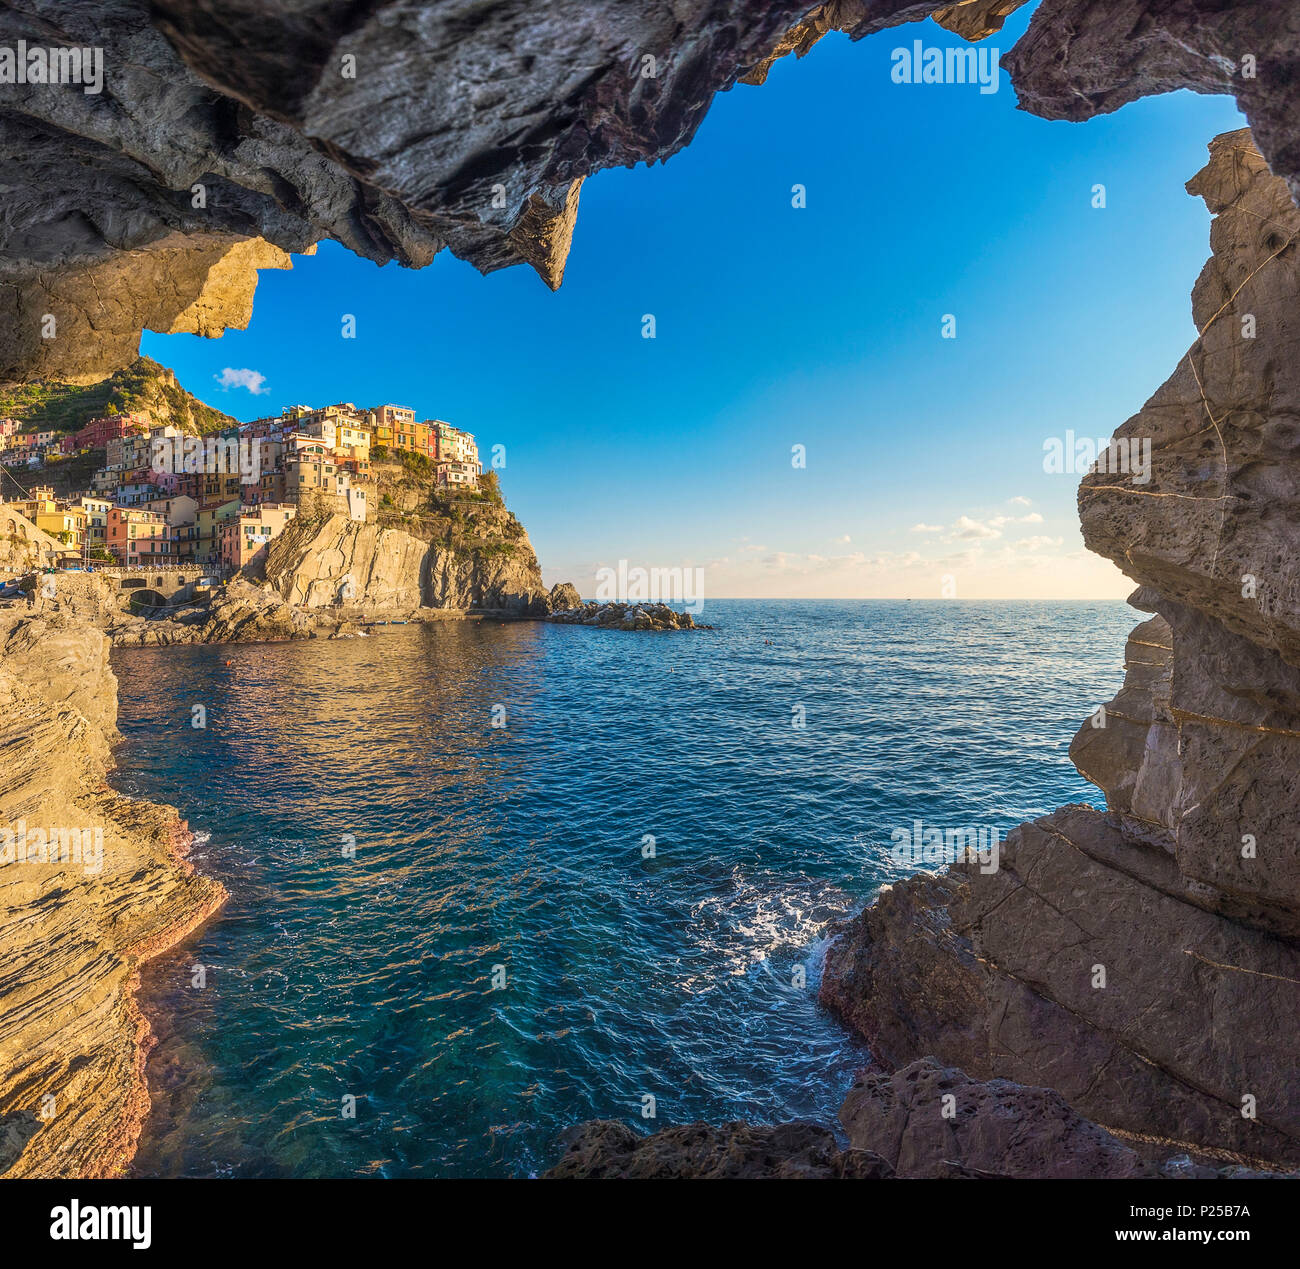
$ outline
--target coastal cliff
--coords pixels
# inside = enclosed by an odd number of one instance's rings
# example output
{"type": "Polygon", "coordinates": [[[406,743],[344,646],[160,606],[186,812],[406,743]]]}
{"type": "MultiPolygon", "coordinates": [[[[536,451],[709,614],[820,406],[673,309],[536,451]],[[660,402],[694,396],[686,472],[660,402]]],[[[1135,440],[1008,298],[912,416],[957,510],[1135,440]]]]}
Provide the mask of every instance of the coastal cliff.
{"type": "Polygon", "coordinates": [[[358,522],[342,512],[339,498],[308,495],[299,505],[298,514],[240,574],[218,589],[208,606],[183,609],[175,616],[139,617],[127,612],[112,579],[93,574],[59,576],[53,607],[73,611],[106,631],[115,647],[316,638],[355,634],[364,624],[437,620],[473,614],[512,618],[540,618],[577,599],[575,590],[563,583],[551,593],[544,586],[537,557],[521,523],[505,506],[493,477],[485,478],[483,491],[450,495],[430,488],[428,479],[395,478],[390,470],[400,464],[376,463],[379,479],[369,487],[379,505],[373,519],[358,522]]]}
{"type": "Polygon", "coordinates": [[[133,999],[141,962],[175,944],[220,907],[226,895],[218,884],[197,874],[185,860],[190,833],[172,808],[126,798],[105,782],[116,732],[116,681],[108,663],[109,644],[102,632],[68,614],[0,619],[0,745],[6,757],[0,772],[0,828],[6,830],[0,886],[0,1173],[7,1177],[100,1177],[120,1174],[130,1159],[150,1102],[142,1074],[151,1032],[133,999]]]}
{"type": "Polygon", "coordinates": [[[356,522],[324,506],[306,506],[286,530],[269,544],[265,561],[252,571],[265,580],[284,601],[306,611],[340,609],[351,617],[410,617],[421,609],[490,610],[513,616],[541,616],[547,612],[547,596],[536,555],[523,527],[499,497],[494,476],[484,479],[490,493],[462,497],[430,491],[426,482],[392,474],[398,465],[376,463],[376,490],[382,497],[372,522],[356,522]]]}

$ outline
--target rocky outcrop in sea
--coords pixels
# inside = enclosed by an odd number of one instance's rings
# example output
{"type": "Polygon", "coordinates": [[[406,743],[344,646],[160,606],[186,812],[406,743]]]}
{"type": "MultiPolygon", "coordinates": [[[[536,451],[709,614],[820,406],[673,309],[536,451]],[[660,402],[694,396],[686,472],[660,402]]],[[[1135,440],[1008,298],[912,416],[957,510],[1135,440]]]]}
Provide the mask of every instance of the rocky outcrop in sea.
{"type": "Polygon", "coordinates": [[[552,611],[546,620],[561,624],[573,624],[622,631],[655,631],[713,629],[709,626],[697,625],[691,613],[673,609],[668,604],[656,603],[615,602],[599,603],[594,601],[552,611]]]}

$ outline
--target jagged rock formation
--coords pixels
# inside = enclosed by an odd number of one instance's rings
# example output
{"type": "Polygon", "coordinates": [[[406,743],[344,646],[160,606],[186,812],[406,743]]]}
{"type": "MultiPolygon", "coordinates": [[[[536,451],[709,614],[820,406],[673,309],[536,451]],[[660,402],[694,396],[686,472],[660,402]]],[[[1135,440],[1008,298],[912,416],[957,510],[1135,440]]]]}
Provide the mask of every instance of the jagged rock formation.
{"type": "Polygon", "coordinates": [[[1080,508],[1085,542],[1143,584],[1142,606],[1158,612],[1166,683],[1148,726],[1140,709],[1126,764],[1092,759],[1090,774],[1124,810],[1124,791],[1111,788],[1129,770],[1139,788],[1140,807],[1126,809],[1150,822],[1151,836],[1173,853],[1191,891],[1214,909],[1295,937],[1300,935],[1300,834],[1290,816],[1300,789],[1300,581],[1295,566],[1300,430],[1299,214],[1282,182],[1271,175],[1243,130],[1214,140],[1209,165],[1187,185],[1215,214],[1210,236],[1214,251],[1193,291],[1193,312],[1200,338],[1144,409],[1115,432],[1122,445],[1150,437],[1153,456],[1151,483],[1138,487],[1118,472],[1090,474],[1080,488],[1080,508]]]}
{"type": "Polygon", "coordinates": [[[969,864],[889,888],[844,930],[828,954],[822,999],[863,1033],[886,1070],[930,1054],[978,1079],[1001,1077],[1056,1089],[1076,1111],[1134,1139],[1219,1157],[1300,1168],[1300,1080],[1293,1036],[1300,993],[1300,842],[1292,813],[1300,780],[1300,588],[1294,565],[1297,409],[1300,388],[1295,241],[1300,221],[1283,180],[1271,175],[1244,130],[1214,139],[1209,164],[1187,187],[1211,205],[1213,254],[1192,296],[1200,338],[1173,376],[1116,435],[1121,444],[1151,439],[1150,480],[1114,461],[1084,479],[1079,498],[1086,542],[1143,584],[1133,602],[1158,615],[1138,626],[1129,642],[1125,685],[1114,701],[1081,728],[1071,751],[1082,772],[1106,791],[1108,813],[1070,806],[1011,833],[996,872],[969,864]]]}
{"type": "Polygon", "coordinates": [[[550,612],[554,613],[559,611],[575,609],[582,605],[582,599],[577,589],[572,583],[562,582],[553,586],[548,597],[547,605],[550,612]]]}
{"type": "MultiPolygon", "coordinates": [[[[0,7],[0,40],[104,48],[104,92],[86,95],[77,85],[8,85],[0,118],[0,166],[9,195],[0,229],[0,382],[42,376],[84,383],[134,357],[141,329],[212,332],[245,322],[257,268],[287,266],[287,256],[330,237],[369,259],[423,268],[445,246],[485,271],[527,261],[552,288],[560,283],[583,178],[605,167],[666,159],[691,140],[716,91],[762,81],[776,57],[805,51],[832,29],[857,38],[930,15],[968,39],[997,31],[1016,0],[978,0],[946,5],[915,0],[784,0],[757,7],[739,0],[655,0],[632,7],[609,0],[510,0],[485,7],[473,0],[368,0],[359,6],[176,0],[9,0],[0,7]],[[57,338],[41,332],[47,313],[59,319],[57,338]]],[[[1275,171],[1294,181],[1300,168],[1300,144],[1288,130],[1299,91],[1293,26],[1284,4],[1241,3],[1043,0],[1009,66],[1023,105],[1049,117],[1085,118],[1142,95],[1184,87],[1236,95],[1275,171]],[[1247,53],[1259,59],[1254,79],[1242,67],[1247,53]]]]}
{"type": "Polygon", "coordinates": [[[1005,59],[1022,109],[1049,119],[1082,120],[1113,111],[1141,97],[1185,88],[1204,93],[1233,95],[1248,121],[1253,138],[1274,173],[1288,182],[1292,195],[1300,198],[1300,137],[1294,124],[1300,112],[1300,51],[1294,6],[1279,0],[1185,0],[1175,3],[1141,0],[1047,0],[1036,9],[1027,32],[1005,59]]]}
{"type": "Polygon", "coordinates": [[[291,268],[289,255],[267,242],[230,233],[170,233],[147,245],[66,266],[20,271],[11,255],[0,261],[4,341],[0,342],[0,383],[45,379],[87,385],[131,362],[138,354],[141,331],[218,335],[226,328],[244,329],[250,319],[259,268],[291,268]]]}
{"type": "Polygon", "coordinates": [[[1124,838],[1102,813],[1072,806],[1011,833],[996,873],[958,867],[940,879],[921,876],[894,886],[844,929],[829,951],[821,999],[864,1034],[877,1061],[889,1071],[930,1055],[980,1080],[1000,1078],[1057,1089],[1073,1109],[1113,1131],[1224,1158],[1300,1167],[1300,1109],[1289,1024],[1300,988],[1300,952],[1290,944],[1189,903],[1174,863],[1164,852],[1124,838]]]}
{"type": "Polygon", "coordinates": [[[0,618],[0,812],[0,827],[14,835],[0,844],[14,852],[0,863],[0,1172],[7,1177],[94,1177],[118,1174],[129,1161],[149,1104],[142,1071],[150,1032],[133,999],[138,964],[175,943],[220,906],[225,894],[218,884],[195,874],[183,857],[190,836],[172,808],[123,798],[104,783],[116,720],[116,681],[108,665],[108,644],[101,632],[66,615],[0,618]],[[18,835],[34,853],[41,844],[34,832],[89,835],[85,846],[64,837],[63,861],[17,861],[18,835]],[[89,841],[102,840],[102,866],[97,867],[89,841]]]}
{"type": "Polygon", "coordinates": [[[545,1175],[549,1179],[886,1179],[893,1171],[880,1156],[860,1149],[840,1150],[831,1130],[804,1122],[770,1126],[737,1123],[715,1126],[699,1123],[667,1128],[647,1137],[617,1121],[591,1121],[571,1131],[563,1158],[545,1175]]]}
{"type": "MultiPolygon", "coordinates": [[[[1058,1090],[1074,1110],[1145,1143],[1300,1165],[1300,1106],[1292,1039],[1299,990],[1297,839],[1284,811],[1295,804],[1300,698],[1294,535],[1296,396],[1294,208],[1299,170],[1297,32],[1289,6],[1269,3],[1043,0],[1008,64],[1023,106],[1048,117],[1087,118],[1145,94],[1183,87],[1235,95],[1275,176],[1242,133],[1221,140],[1195,186],[1216,213],[1213,260],[1194,297],[1201,337],[1182,368],[1121,436],[1156,439],[1153,487],[1091,477],[1080,494],[1086,540],[1146,586],[1140,602],[1161,619],[1139,628],[1111,736],[1081,735],[1073,751],[1110,797],[1109,814],[1069,807],[1014,833],[996,873],[966,868],[897,885],[845,931],[829,955],[823,995],[868,1036],[887,1071],[931,1054],[979,1081],[1005,1077],[1058,1090]]],[[[133,357],[141,328],[211,332],[244,319],[256,272],[329,236],[370,259],[422,267],[445,245],[486,271],[525,260],[558,285],[583,178],[606,165],[667,158],[690,139],[716,91],[763,78],[776,56],[804,52],[830,29],[858,37],[939,9],[930,3],[657,1],[646,4],[371,0],[358,6],[174,0],[12,0],[0,9],[0,39],[104,46],[109,79],[102,97],[42,84],[11,89],[0,112],[0,162],[8,195],[0,231],[0,379],[94,380],[133,357]]],[[[0,661],[7,726],[25,729],[27,749],[0,789],[15,812],[98,817],[125,867],[79,886],[26,874],[0,891],[0,935],[20,950],[7,964],[0,1041],[0,1148],[16,1173],[111,1171],[129,1148],[142,1096],[129,987],[132,959],[178,934],[220,899],[170,855],[175,822],[98,789],[106,725],[93,702],[104,690],[92,647],[68,650],[48,695],[20,681],[14,669],[34,671],[35,625],[0,661]],[[33,1104],[47,1091],[68,1111],[35,1122],[33,1104]]],[[[534,564],[425,547],[399,549],[400,567],[370,569],[361,530],[302,524],[322,541],[280,561],[267,577],[319,606],[347,571],[363,573],[362,607],[393,612],[410,599],[546,605],[534,564]]],[[[889,1165],[836,1157],[827,1139],[737,1127],[669,1130],[656,1145],[606,1130],[623,1174],[772,1173],[783,1149],[802,1174],[889,1165]]],[[[974,0],[936,15],[971,39],[993,30],[1014,4],[974,0]]],[[[240,592],[230,596],[229,630],[281,624],[284,595],[264,606],[240,592]]],[[[944,1072],[974,1104],[996,1111],[1002,1096],[944,1072]]]]}

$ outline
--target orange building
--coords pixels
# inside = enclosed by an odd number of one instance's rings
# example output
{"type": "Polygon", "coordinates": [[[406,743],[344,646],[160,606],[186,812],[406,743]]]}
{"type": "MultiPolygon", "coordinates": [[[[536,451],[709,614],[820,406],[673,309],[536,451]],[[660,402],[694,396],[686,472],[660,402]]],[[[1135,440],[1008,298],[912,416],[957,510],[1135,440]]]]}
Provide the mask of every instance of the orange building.
{"type": "Polygon", "coordinates": [[[106,529],[107,549],[121,565],[132,567],[172,562],[171,543],[165,516],[159,512],[143,510],[138,508],[113,506],[108,511],[106,529]]]}

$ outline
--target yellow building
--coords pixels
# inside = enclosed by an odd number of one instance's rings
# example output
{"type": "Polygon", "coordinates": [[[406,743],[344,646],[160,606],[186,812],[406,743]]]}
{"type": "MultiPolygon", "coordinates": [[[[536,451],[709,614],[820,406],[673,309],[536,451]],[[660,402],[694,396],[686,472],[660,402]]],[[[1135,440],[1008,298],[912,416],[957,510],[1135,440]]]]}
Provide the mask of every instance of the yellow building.
{"type": "Polygon", "coordinates": [[[90,551],[106,548],[108,512],[114,504],[110,500],[90,495],[84,495],[78,499],[79,505],[87,512],[86,541],[90,551]]]}
{"type": "Polygon", "coordinates": [[[85,544],[89,514],[84,507],[73,505],[62,507],[53,506],[51,509],[38,511],[33,520],[37,527],[51,536],[80,552],[85,544]]]}
{"type": "Polygon", "coordinates": [[[8,504],[43,532],[80,553],[85,543],[90,515],[86,508],[78,504],[63,505],[55,498],[53,489],[48,486],[34,486],[27,498],[8,504]]]}
{"type": "Polygon", "coordinates": [[[337,451],[344,451],[347,457],[368,462],[371,442],[370,433],[359,426],[347,425],[340,423],[337,428],[335,447],[337,451]]]}

